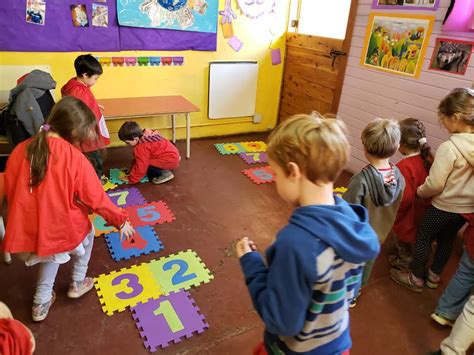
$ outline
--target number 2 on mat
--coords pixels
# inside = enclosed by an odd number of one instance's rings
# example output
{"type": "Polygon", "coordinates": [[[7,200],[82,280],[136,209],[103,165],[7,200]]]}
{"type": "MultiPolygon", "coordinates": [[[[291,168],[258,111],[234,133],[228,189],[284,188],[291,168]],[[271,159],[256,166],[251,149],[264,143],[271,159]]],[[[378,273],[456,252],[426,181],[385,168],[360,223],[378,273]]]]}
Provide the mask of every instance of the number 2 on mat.
{"type": "Polygon", "coordinates": [[[166,300],[159,304],[159,307],[152,313],[157,316],[162,314],[165,319],[172,332],[175,333],[184,329],[184,326],[178,316],[170,301],[166,300]]]}
{"type": "Polygon", "coordinates": [[[193,273],[186,275],[185,274],[189,267],[185,260],[178,259],[174,259],[176,260],[171,260],[163,264],[163,270],[167,271],[175,268],[172,267],[177,264],[178,268],[178,269],[172,278],[172,284],[175,285],[188,281],[197,277],[198,276],[194,273],[193,273]]]}

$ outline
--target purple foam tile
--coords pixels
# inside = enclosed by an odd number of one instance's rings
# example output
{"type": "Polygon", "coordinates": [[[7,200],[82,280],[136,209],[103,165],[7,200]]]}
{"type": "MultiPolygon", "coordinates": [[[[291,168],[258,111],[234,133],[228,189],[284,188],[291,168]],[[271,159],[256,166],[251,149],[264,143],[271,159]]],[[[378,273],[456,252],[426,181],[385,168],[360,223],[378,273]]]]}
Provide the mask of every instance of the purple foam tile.
{"type": "Polygon", "coordinates": [[[268,158],[267,153],[263,152],[254,152],[250,153],[240,153],[239,156],[241,158],[248,164],[266,163],[268,162],[268,158]]]}
{"type": "Polygon", "coordinates": [[[127,188],[108,191],[107,194],[114,204],[115,204],[119,207],[123,207],[137,205],[141,205],[147,203],[140,191],[135,187],[130,187],[132,188],[127,188]]]}

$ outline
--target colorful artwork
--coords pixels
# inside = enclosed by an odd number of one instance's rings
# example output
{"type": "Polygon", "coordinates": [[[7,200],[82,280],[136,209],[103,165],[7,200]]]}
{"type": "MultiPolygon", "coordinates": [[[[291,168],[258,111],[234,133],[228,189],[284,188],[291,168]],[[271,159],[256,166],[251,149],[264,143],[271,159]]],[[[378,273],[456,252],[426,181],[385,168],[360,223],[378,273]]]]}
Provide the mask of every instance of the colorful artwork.
{"type": "Polygon", "coordinates": [[[436,10],[439,6],[440,0],[373,0],[372,8],[393,9],[401,9],[412,10],[416,9],[421,10],[436,10]]]}
{"type": "Polygon", "coordinates": [[[117,2],[118,23],[122,26],[149,28],[169,29],[209,33],[216,33],[217,27],[218,0],[144,0],[140,1],[124,0],[117,2]]]}
{"type": "Polygon", "coordinates": [[[474,42],[469,42],[451,39],[437,38],[436,43],[431,60],[429,69],[444,71],[456,74],[464,75],[467,69],[474,42]]]}
{"type": "Polygon", "coordinates": [[[161,348],[167,347],[171,342],[176,343],[180,342],[184,338],[189,338],[196,333],[201,333],[209,327],[199,309],[195,304],[189,293],[185,291],[180,291],[143,303],[138,303],[135,307],[131,308],[133,318],[135,319],[137,328],[140,329],[140,335],[144,340],[144,345],[149,351],[153,352],[161,348]]]}
{"type": "Polygon", "coordinates": [[[275,4],[275,0],[237,0],[238,5],[240,9],[244,14],[246,16],[254,19],[259,17],[266,13],[270,13],[273,11],[275,4]]]}
{"type": "Polygon", "coordinates": [[[108,6],[93,3],[92,6],[92,26],[99,27],[108,27],[108,21],[109,23],[108,14],[108,6]]]}
{"type": "Polygon", "coordinates": [[[392,73],[415,77],[419,76],[434,20],[433,16],[418,15],[388,14],[372,13],[369,18],[364,46],[361,58],[361,64],[367,67],[392,73]]]}
{"type": "Polygon", "coordinates": [[[43,25],[45,24],[45,20],[46,4],[44,1],[34,0],[27,0],[26,5],[26,22],[29,23],[39,25],[43,25]]]}
{"type": "Polygon", "coordinates": [[[74,27],[87,27],[89,26],[89,22],[87,14],[86,5],[82,4],[78,5],[70,5],[71,13],[71,15],[74,27]]]}

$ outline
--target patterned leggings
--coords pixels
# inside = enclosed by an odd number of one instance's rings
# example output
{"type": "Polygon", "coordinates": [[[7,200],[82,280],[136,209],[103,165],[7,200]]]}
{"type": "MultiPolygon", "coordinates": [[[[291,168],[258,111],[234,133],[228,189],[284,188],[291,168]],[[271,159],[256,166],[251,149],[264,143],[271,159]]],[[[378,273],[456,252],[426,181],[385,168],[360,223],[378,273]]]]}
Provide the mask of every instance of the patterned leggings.
{"type": "Polygon", "coordinates": [[[450,257],[456,234],[467,221],[459,214],[443,211],[431,206],[429,206],[423,219],[417,231],[414,255],[411,265],[411,271],[416,277],[421,278],[425,277],[426,267],[430,254],[430,249],[432,241],[437,240],[437,246],[431,270],[438,275],[442,272],[450,257]]]}

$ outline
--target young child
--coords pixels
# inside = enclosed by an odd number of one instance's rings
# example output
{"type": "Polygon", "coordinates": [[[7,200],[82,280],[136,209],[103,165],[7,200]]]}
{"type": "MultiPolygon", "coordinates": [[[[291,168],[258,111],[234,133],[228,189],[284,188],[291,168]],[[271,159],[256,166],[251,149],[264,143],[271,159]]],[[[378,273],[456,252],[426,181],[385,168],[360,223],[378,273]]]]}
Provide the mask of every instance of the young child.
{"type": "MultiPolygon", "coordinates": [[[[368,209],[369,221],[378,236],[380,244],[383,244],[392,228],[402,198],[404,186],[404,180],[398,168],[388,161],[398,151],[401,135],[397,120],[377,118],[366,126],[362,132],[361,137],[365,155],[369,163],[362,171],[352,177],[347,190],[343,197],[349,203],[362,205],[368,209]]],[[[374,259],[365,263],[362,281],[364,287],[368,282],[375,260],[374,259]]],[[[355,306],[355,298],[350,306],[355,306]]]]}
{"type": "Polygon", "coordinates": [[[349,146],[343,122],[336,119],[325,118],[316,113],[309,115],[298,115],[285,120],[269,136],[268,152],[270,165],[275,173],[277,191],[281,198],[295,207],[289,222],[278,234],[275,241],[266,251],[266,263],[256,249],[255,243],[245,237],[237,243],[237,252],[254,306],[265,324],[264,343],[254,353],[267,354],[348,354],[350,345],[348,301],[356,295],[359,288],[363,262],[376,258],[379,251],[377,237],[368,223],[367,212],[364,207],[349,204],[333,194],[333,184],[346,164],[349,154],[349,146]]]}
{"type": "Polygon", "coordinates": [[[120,139],[133,148],[134,162],[128,176],[124,178],[124,181],[133,184],[137,183],[146,175],[153,184],[161,184],[175,178],[171,170],[178,168],[180,160],[180,156],[176,147],[168,140],[161,135],[158,131],[149,129],[142,129],[135,121],[127,121],[120,128],[118,134],[120,139]]]}
{"type": "Polygon", "coordinates": [[[78,298],[93,288],[93,279],[86,276],[94,239],[94,230],[88,217],[89,210],[99,214],[110,224],[120,229],[121,237],[130,238],[134,233],[125,213],[111,202],[96,176],[92,166],[78,148],[83,141],[94,137],[96,122],[93,114],[84,103],[73,97],[66,97],[59,101],[54,107],[47,121],[38,134],[17,146],[9,157],[5,173],[5,200],[8,214],[3,214],[6,224],[6,233],[3,247],[6,252],[18,253],[28,266],[40,263],[39,276],[33,302],[32,315],[33,321],[41,321],[45,319],[55,298],[53,287],[59,266],[73,258],[72,281],[68,293],[69,298],[78,298]]]}
{"type": "Polygon", "coordinates": [[[405,187],[393,228],[397,245],[397,254],[389,256],[389,261],[392,266],[401,269],[407,269],[412,259],[413,249],[416,238],[416,230],[424,214],[427,207],[430,203],[429,199],[416,198],[416,189],[423,184],[427,176],[433,160],[430,147],[427,142],[424,125],[419,120],[412,118],[408,118],[399,122],[401,134],[400,148],[399,149],[400,153],[405,156],[397,165],[405,181],[405,187]]]}
{"type": "Polygon", "coordinates": [[[74,65],[76,72],[76,76],[68,81],[61,89],[61,93],[63,97],[68,96],[73,96],[81,100],[91,109],[95,116],[97,123],[97,134],[98,138],[85,141],[81,144],[81,148],[88,158],[93,166],[99,178],[103,176],[103,153],[101,149],[110,144],[110,138],[107,126],[102,112],[103,108],[97,102],[91,90],[91,88],[97,81],[103,71],[99,62],[91,54],[77,56],[74,65]]]}
{"type": "Polygon", "coordinates": [[[438,107],[438,113],[441,122],[451,134],[450,138],[439,146],[432,166],[429,175],[424,184],[417,189],[417,195],[422,198],[432,198],[432,205],[427,208],[426,213],[417,231],[414,256],[409,271],[401,271],[393,268],[389,274],[394,281],[416,292],[422,292],[424,287],[424,280],[432,241],[437,239],[437,246],[432,265],[428,271],[425,285],[430,288],[437,288],[440,281],[440,275],[450,257],[456,234],[466,222],[465,214],[474,213],[474,177],[473,173],[474,161],[474,90],[466,88],[458,88],[449,93],[440,103],[438,107]]]}

